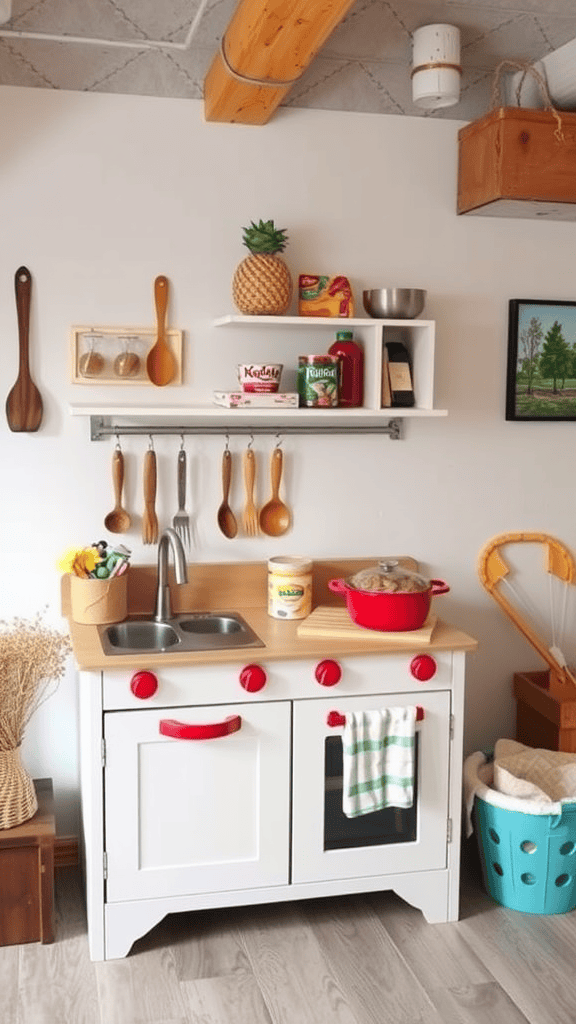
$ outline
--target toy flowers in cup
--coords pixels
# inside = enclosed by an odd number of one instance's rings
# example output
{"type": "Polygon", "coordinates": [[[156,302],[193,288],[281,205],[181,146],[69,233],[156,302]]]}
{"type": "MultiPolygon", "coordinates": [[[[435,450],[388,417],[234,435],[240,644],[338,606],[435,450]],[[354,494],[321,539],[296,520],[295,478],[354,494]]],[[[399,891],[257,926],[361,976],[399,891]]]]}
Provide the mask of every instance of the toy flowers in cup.
{"type": "Polygon", "coordinates": [[[122,544],[110,549],[105,541],[101,541],[86,548],[73,548],[64,553],[58,564],[60,571],[70,576],[69,590],[71,618],[78,623],[92,625],[123,621],[127,616],[127,602],[128,598],[127,573],[131,552],[122,544]]]}

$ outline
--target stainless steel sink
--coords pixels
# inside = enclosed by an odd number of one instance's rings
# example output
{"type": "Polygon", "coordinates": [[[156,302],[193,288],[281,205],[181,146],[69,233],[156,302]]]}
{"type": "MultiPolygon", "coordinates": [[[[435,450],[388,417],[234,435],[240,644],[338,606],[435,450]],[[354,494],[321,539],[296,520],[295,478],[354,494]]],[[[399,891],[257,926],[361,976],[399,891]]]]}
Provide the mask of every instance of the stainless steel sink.
{"type": "Polygon", "coordinates": [[[240,615],[234,612],[215,613],[187,613],[175,616],[166,621],[157,621],[151,617],[128,620],[122,623],[98,627],[104,654],[135,655],[145,653],[218,651],[240,648],[263,647],[263,643],[240,615]]]}

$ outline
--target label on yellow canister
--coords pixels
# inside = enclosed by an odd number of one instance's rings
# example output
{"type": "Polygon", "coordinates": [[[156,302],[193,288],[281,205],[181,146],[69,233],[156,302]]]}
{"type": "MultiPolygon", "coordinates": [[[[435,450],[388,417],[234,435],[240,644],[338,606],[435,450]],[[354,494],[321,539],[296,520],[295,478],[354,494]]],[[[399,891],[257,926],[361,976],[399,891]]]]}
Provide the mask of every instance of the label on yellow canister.
{"type": "Polygon", "coordinates": [[[312,561],[303,557],[279,556],[268,560],[268,614],[272,617],[288,619],[296,619],[305,618],[310,614],[312,607],[312,561]]]}

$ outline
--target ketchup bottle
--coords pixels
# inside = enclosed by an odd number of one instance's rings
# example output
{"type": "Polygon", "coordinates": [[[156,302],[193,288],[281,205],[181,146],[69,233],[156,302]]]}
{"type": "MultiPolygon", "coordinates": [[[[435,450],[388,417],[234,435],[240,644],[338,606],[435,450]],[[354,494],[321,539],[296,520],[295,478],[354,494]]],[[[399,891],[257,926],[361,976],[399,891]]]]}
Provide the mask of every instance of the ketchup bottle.
{"type": "Polygon", "coordinates": [[[329,354],[338,356],[340,361],[339,398],[339,405],[345,407],[358,407],[363,405],[363,380],[364,362],[363,351],[360,345],[353,340],[353,333],[349,331],[339,331],[336,335],[336,340],[328,350],[329,354]]]}

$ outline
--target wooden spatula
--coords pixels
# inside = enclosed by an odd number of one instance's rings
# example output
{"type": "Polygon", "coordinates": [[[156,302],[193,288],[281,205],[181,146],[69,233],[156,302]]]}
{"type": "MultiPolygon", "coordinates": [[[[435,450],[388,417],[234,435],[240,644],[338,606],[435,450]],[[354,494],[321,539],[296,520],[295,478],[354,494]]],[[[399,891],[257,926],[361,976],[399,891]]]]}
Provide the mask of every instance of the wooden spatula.
{"type": "Polygon", "coordinates": [[[158,276],[155,280],[154,291],[157,320],[157,341],[150,351],[147,358],[147,372],[150,379],[156,386],[163,386],[169,384],[173,379],[176,373],[176,360],[166,340],[166,315],[168,300],[168,279],[164,276],[158,276]]]}
{"type": "Polygon", "coordinates": [[[156,455],[153,449],[148,449],[144,456],[144,500],[145,504],[142,522],[142,540],[144,544],[156,544],[158,540],[159,526],[155,508],[157,477],[156,455]]]}
{"type": "Polygon", "coordinates": [[[40,392],[32,380],[29,368],[29,322],[30,318],[31,272],[24,265],[15,272],[15,286],[19,336],[19,373],[15,384],[9,393],[6,403],[6,412],[9,429],[15,432],[35,432],[40,428],[43,412],[43,405],[40,392]]]}

